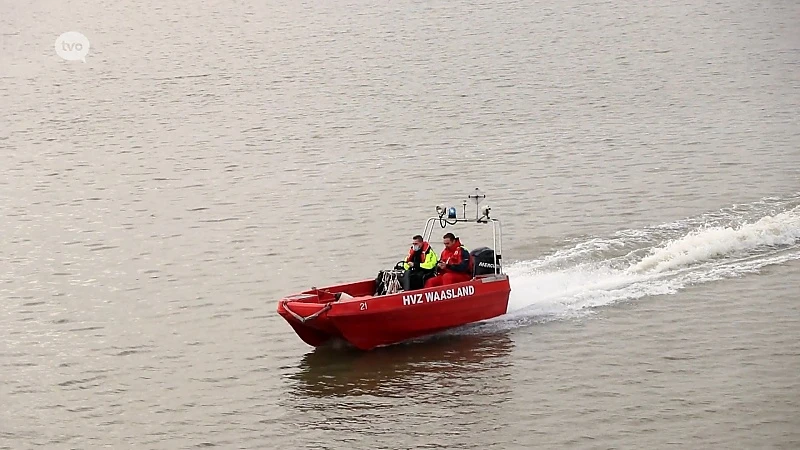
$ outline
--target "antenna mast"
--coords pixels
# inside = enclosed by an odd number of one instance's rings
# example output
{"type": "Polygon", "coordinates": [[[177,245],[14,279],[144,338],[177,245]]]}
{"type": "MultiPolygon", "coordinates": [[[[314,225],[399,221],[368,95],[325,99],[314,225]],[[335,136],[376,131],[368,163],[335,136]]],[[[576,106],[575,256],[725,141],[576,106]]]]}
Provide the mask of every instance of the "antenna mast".
{"type": "MultiPolygon", "coordinates": [[[[475,188],[475,193],[467,197],[475,201],[476,213],[475,221],[481,222],[483,218],[480,214],[480,210],[479,205],[482,200],[486,198],[486,195],[481,192],[479,188],[475,188]]],[[[485,217],[488,218],[488,207],[484,213],[485,217]]],[[[465,203],[466,205],[466,200],[465,203]]]]}

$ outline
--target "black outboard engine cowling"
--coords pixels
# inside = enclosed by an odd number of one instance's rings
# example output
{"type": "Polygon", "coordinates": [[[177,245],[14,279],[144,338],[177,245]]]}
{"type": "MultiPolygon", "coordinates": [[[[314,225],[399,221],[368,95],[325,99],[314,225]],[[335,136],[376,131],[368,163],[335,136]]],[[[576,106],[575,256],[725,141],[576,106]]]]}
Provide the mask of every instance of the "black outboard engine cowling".
{"type": "Polygon", "coordinates": [[[493,249],[486,247],[482,247],[474,249],[469,253],[473,261],[473,276],[492,274],[495,274],[495,271],[500,272],[500,255],[497,255],[497,267],[495,264],[495,254],[493,249]]]}

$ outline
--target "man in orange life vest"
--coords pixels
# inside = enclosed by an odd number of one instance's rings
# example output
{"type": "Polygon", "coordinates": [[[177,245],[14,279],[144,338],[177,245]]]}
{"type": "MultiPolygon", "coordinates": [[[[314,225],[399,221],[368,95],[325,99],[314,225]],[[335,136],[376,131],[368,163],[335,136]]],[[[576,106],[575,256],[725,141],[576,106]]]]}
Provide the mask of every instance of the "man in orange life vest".
{"type": "Polygon", "coordinates": [[[443,243],[445,247],[441,253],[441,257],[437,265],[439,270],[436,276],[429,279],[425,284],[425,288],[433,287],[468,281],[472,279],[472,266],[468,250],[461,245],[460,239],[451,233],[448,233],[443,236],[443,243]]]}

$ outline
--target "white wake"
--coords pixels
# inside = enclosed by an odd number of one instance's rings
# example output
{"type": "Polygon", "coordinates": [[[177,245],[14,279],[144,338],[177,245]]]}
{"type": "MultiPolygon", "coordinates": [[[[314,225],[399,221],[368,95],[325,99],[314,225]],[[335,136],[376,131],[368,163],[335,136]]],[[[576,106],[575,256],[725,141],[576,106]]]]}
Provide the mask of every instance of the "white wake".
{"type": "Polygon", "coordinates": [[[689,285],[705,283],[757,272],[763,267],[800,259],[800,196],[789,199],[764,201],[750,205],[742,205],[699,217],[639,230],[623,230],[610,237],[595,237],[558,249],[539,259],[514,263],[505,269],[510,277],[512,290],[507,314],[484,323],[480,328],[487,326],[509,327],[591,313],[595,308],[649,296],[673,294],[689,285]]]}

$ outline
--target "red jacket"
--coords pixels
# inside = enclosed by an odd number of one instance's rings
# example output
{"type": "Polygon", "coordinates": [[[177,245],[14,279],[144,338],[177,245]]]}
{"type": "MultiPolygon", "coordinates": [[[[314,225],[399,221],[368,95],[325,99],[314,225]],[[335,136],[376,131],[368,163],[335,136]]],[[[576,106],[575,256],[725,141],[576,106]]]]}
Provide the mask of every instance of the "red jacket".
{"type": "Polygon", "coordinates": [[[461,244],[460,239],[456,239],[450,246],[444,248],[441,254],[440,261],[444,262],[446,265],[445,269],[441,269],[440,272],[455,272],[471,274],[472,268],[471,259],[469,253],[461,244]]]}
{"type": "MultiPolygon", "coordinates": [[[[426,255],[430,249],[430,245],[427,241],[423,241],[420,251],[420,255],[426,255]]],[[[404,262],[409,262],[413,261],[416,251],[411,247],[408,255],[404,262]]],[[[414,261],[418,264],[426,259],[420,256],[420,261],[414,261]]]]}

